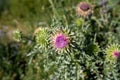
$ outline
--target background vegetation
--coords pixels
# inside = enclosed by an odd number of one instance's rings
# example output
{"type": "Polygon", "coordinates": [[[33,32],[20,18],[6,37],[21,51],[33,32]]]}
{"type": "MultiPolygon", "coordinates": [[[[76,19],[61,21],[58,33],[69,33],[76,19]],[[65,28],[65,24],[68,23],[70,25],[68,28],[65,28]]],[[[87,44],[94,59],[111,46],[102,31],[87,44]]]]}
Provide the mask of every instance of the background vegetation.
{"type": "MultiPolygon", "coordinates": [[[[95,9],[95,13],[93,18],[85,22],[84,24],[79,21],[80,20],[76,14],[75,9],[77,4],[81,1],[85,1],[91,4],[96,5],[100,5],[102,0],[0,0],[0,80],[55,80],[59,80],[57,79],[63,80],[68,78],[62,77],[67,75],[67,70],[69,74],[69,70],[76,72],[73,68],[75,63],[77,64],[78,59],[83,60],[83,62],[80,62],[81,66],[76,68],[84,70],[83,71],[82,75],[78,69],[78,73],[82,76],[79,76],[81,77],[76,79],[87,80],[109,80],[107,79],[114,80],[119,80],[120,77],[116,77],[112,74],[113,77],[109,78],[111,75],[103,78],[102,76],[106,76],[107,71],[105,75],[104,72],[100,72],[100,70],[102,71],[103,70],[104,56],[105,56],[104,51],[108,44],[117,43],[119,46],[120,42],[120,4],[119,0],[108,0],[107,8],[108,12],[106,14],[108,15],[103,18],[101,18],[100,10],[99,6],[95,9]],[[76,62],[72,61],[70,63],[67,57],[66,59],[65,56],[69,57],[65,53],[64,58],[60,55],[55,58],[52,56],[56,56],[48,52],[47,51],[49,51],[55,53],[55,52],[51,50],[47,50],[45,51],[43,48],[43,52],[36,44],[34,37],[34,32],[37,27],[41,27],[54,28],[59,25],[59,24],[63,26],[71,26],[66,28],[75,31],[77,35],[73,35],[77,37],[74,41],[79,42],[79,38],[80,38],[84,36],[85,37],[81,39],[81,43],[76,43],[79,44],[83,44],[79,46],[82,47],[82,51],[79,53],[79,51],[75,52],[74,58],[76,62]],[[71,65],[71,68],[68,64],[67,69],[65,68],[66,72],[61,73],[56,69],[59,65],[55,66],[54,60],[56,60],[59,58],[64,59],[63,63],[63,64],[58,61],[60,68],[66,66],[64,63],[66,60],[71,65]],[[22,43],[18,42],[13,39],[13,31],[17,29],[22,32],[22,43]],[[45,53],[51,56],[47,59],[49,59],[51,64],[45,63],[46,57],[45,53]],[[95,54],[92,58],[90,53],[103,53],[101,54],[95,54]],[[81,27],[81,25],[89,25],[93,27],[81,27]],[[80,54],[81,53],[87,53],[86,56],[82,55],[77,55],[80,54]],[[49,70],[45,71],[45,67],[49,67],[49,70]],[[94,39],[96,33],[96,40],[94,44],[94,39]],[[89,76],[98,76],[95,78],[93,78],[89,76]],[[79,58],[76,56],[81,56],[84,58],[79,58]],[[54,71],[56,71],[56,74],[52,75],[54,71]],[[25,55],[31,54],[32,52],[32,55],[28,56],[25,55]],[[78,31],[76,31],[80,29],[81,33],[78,31]],[[81,35],[82,32],[85,35],[81,35]],[[100,50],[97,50],[98,46],[100,50]],[[96,57],[96,56],[100,56],[101,57],[96,57]],[[77,36],[80,35],[82,36],[77,36]],[[96,47],[97,44],[97,49],[96,47]],[[40,53],[42,54],[37,54],[40,53]],[[57,78],[60,77],[62,78],[57,78]]],[[[75,79],[76,75],[70,75],[73,77],[69,78],[68,79],[69,80],[74,78],[75,79]]],[[[120,72],[118,70],[118,73],[116,72],[114,73],[118,74],[120,72]]],[[[75,51],[76,51],[77,47],[76,46],[75,51]]],[[[120,69],[120,67],[117,68],[120,69]]],[[[108,72],[110,71],[109,69],[108,72]]]]}

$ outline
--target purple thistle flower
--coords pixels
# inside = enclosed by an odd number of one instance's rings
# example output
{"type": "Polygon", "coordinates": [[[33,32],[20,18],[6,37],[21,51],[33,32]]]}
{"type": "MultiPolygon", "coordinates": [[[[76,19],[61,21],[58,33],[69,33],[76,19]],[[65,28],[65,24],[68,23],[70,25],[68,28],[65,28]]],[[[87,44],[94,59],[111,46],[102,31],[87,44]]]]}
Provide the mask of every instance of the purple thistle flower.
{"type": "Polygon", "coordinates": [[[84,2],[80,2],[77,6],[76,9],[77,15],[80,16],[87,17],[91,15],[93,14],[91,13],[95,12],[93,10],[94,6],[88,3],[84,2]]]}
{"type": "Polygon", "coordinates": [[[92,7],[90,5],[86,3],[82,3],[80,6],[80,10],[81,9],[84,11],[86,11],[90,9],[92,7]]]}
{"type": "Polygon", "coordinates": [[[67,46],[69,42],[68,37],[65,35],[60,33],[56,35],[55,35],[54,39],[54,43],[53,41],[55,47],[58,48],[63,48],[67,46]]]}
{"type": "Polygon", "coordinates": [[[120,52],[116,51],[113,53],[114,58],[115,56],[117,59],[120,55],[120,52]]]}

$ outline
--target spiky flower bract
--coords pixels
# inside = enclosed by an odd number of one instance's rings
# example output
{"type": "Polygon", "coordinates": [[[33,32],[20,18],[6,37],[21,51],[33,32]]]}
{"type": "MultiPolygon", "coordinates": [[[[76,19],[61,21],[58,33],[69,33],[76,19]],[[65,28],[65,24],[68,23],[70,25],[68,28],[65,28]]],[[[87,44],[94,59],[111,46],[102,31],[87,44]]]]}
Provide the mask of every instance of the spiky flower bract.
{"type": "Polygon", "coordinates": [[[77,5],[76,9],[77,15],[81,16],[85,18],[89,16],[93,13],[93,6],[90,4],[86,2],[81,2],[77,5]]]}
{"type": "Polygon", "coordinates": [[[43,47],[45,47],[47,45],[48,41],[48,33],[46,28],[44,28],[40,27],[36,29],[34,33],[36,41],[36,43],[42,46],[43,47]]]}
{"type": "Polygon", "coordinates": [[[118,59],[120,55],[120,45],[118,44],[112,44],[108,46],[105,52],[106,54],[106,60],[110,61],[108,60],[110,60],[114,61],[118,59]]]}

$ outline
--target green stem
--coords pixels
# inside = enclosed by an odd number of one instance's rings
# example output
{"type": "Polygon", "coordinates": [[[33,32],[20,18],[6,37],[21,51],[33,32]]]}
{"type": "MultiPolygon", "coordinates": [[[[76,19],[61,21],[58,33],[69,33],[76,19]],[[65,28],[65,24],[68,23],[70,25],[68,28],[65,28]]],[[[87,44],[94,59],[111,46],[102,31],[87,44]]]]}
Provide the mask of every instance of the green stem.
{"type": "Polygon", "coordinates": [[[59,16],[56,10],[52,0],[49,0],[49,2],[51,5],[53,12],[56,16],[59,16]]]}

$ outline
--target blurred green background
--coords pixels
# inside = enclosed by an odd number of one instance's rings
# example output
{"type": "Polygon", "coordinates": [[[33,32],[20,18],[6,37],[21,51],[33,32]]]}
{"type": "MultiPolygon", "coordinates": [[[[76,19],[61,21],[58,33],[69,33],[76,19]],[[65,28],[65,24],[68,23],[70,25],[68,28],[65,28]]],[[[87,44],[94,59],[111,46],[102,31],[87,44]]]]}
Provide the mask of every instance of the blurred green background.
{"type": "MultiPolygon", "coordinates": [[[[48,23],[50,22],[53,14],[50,3],[49,4],[49,0],[0,0],[0,43],[6,43],[6,39],[8,43],[10,40],[11,42],[11,34],[12,30],[15,30],[13,29],[18,28],[22,30],[27,34],[28,32],[32,32],[36,25],[41,24],[43,24],[47,22],[48,23]]],[[[80,1],[81,0],[74,0],[76,1],[70,0],[53,0],[53,1],[57,7],[61,7],[61,2],[64,1],[64,5],[68,8],[72,7],[71,6],[71,5],[75,5],[76,3],[80,1]]]]}
{"type": "MultiPolygon", "coordinates": [[[[53,16],[52,6],[51,6],[49,1],[51,0],[0,0],[0,43],[6,43],[5,41],[6,39],[10,41],[11,41],[11,32],[13,29],[18,28],[22,30],[27,34],[28,32],[32,32],[36,25],[48,23],[50,22],[53,16]],[[10,36],[10,37],[6,37],[9,36],[10,36]]],[[[68,10],[72,8],[73,6],[74,8],[76,4],[81,1],[85,1],[89,2],[93,4],[100,4],[100,0],[92,1],[94,0],[53,0],[53,2],[55,6],[56,9],[61,7],[63,8],[67,8],[68,10]],[[63,2],[63,5],[60,4],[63,2]]],[[[120,0],[108,0],[110,5],[114,7],[115,6],[114,4],[120,0]]],[[[115,10],[119,11],[116,5],[115,10]]],[[[58,10],[61,11],[62,11],[63,10],[58,10]]],[[[63,12],[59,12],[61,13],[63,12]]]]}
{"type": "Polygon", "coordinates": [[[46,0],[0,0],[0,43],[6,43],[6,39],[8,43],[10,39],[11,42],[11,36],[12,38],[11,34],[12,30],[16,28],[22,28],[22,31],[24,27],[24,32],[29,31],[35,26],[32,26],[40,21],[44,21],[43,22],[48,19],[48,16],[47,16],[49,12],[48,10],[50,6],[49,2],[46,0]],[[28,27],[31,26],[33,27],[28,27]]]}

